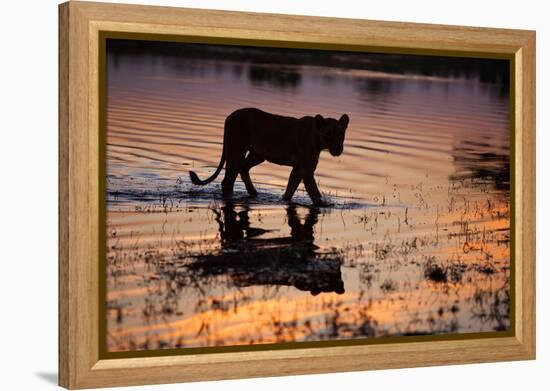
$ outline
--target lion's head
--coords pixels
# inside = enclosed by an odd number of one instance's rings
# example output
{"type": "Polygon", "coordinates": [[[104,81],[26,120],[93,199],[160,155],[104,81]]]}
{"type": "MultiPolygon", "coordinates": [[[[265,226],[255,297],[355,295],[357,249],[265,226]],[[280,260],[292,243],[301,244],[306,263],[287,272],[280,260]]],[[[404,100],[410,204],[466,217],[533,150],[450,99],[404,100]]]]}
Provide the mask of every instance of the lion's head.
{"type": "Polygon", "coordinates": [[[332,118],[324,118],[319,114],[314,117],[320,133],[321,149],[328,149],[332,156],[340,156],[343,151],[343,146],[346,130],[349,123],[349,117],[346,113],[342,115],[339,120],[332,118]]]}

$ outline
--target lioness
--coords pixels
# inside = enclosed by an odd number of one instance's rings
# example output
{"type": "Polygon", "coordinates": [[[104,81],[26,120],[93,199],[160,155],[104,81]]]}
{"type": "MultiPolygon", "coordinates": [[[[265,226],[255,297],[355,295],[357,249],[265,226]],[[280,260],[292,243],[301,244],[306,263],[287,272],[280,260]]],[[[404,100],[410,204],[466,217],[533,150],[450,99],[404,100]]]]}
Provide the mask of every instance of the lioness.
{"type": "Polygon", "coordinates": [[[239,173],[251,197],[257,195],[249,174],[250,169],[266,160],[273,163],[292,167],[286,190],[282,198],[289,202],[303,179],[308,195],[316,206],[326,206],[315,180],[314,175],[321,151],[327,149],[334,157],[342,154],[346,128],[349,122],[349,115],[343,114],[340,119],[324,118],[319,114],[314,117],[308,116],[297,118],[276,115],[254,108],[243,108],[235,111],[226,118],[224,131],[223,150],[219,164],[213,175],[205,180],[200,180],[195,172],[190,171],[191,181],[197,185],[206,185],[215,179],[226,163],[225,177],[222,181],[222,193],[224,198],[230,198],[233,194],[233,185],[239,173]]]}

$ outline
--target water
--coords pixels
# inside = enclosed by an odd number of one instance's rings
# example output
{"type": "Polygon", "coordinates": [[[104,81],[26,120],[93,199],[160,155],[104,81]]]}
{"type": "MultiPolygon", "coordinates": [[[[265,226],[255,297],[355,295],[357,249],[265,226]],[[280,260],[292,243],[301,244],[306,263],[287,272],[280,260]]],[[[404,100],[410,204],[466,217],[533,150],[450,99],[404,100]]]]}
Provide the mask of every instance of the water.
{"type": "Polygon", "coordinates": [[[484,78],[482,72],[460,72],[460,67],[445,72],[383,73],[384,63],[401,56],[379,56],[357,66],[357,57],[340,54],[330,67],[311,62],[287,67],[264,58],[246,62],[228,55],[176,55],[152,51],[111,50],[108,59],[107,182],[107,349],[115,351],[382,337],[386,336],[501,331],[509,328],[510,261],[509,122],[506,80],[484,78]],[[264,163],[250,171],[260,197],[251,200],[238,178],[233,202],[222,201],[220,183],[223,175],[206,187],[192,186],[187,172],[192,169],[204,179],[214,171],[221,154],[224,118],[241,107],[257,107],[269,112],[298,117],[317,114],[338,119],[345,112],[350,118],[343,155],[335,158],[323,151],[315,176],[324,195],[335,204],[329,208],[313,208],[302,184],[290,205],[280,201],[291,168],[264,163]]]}

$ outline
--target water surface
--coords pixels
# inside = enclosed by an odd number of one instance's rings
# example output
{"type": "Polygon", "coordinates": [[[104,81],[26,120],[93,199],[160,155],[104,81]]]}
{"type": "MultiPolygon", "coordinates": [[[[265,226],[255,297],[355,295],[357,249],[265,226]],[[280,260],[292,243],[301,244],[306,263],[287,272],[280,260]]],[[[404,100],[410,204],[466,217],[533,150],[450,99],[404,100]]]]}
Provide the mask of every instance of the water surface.
{"type": "Polygon", "coordinates": [[[283,65],[280,55],[261,52],[247,59],[214,50],[204,54],[196,46],[176,53],[109,49],[107,68],[107,350],[118,351],[409,335],[505,331],[510,326],[510,258],[509,127],[507,81],[487,64],[468,66],[449,63],[424,69],[396,67],[403,56],[360,57],[338,53],[321,65],[312,60],[283,65]],[[254,106],[273,113],[299,117],[318,114],[338,118],[345,112],[350,118],[343,155],[335,158],[323,151],[316,173],[320,189],[335,205],[329,208],[313,208],[302,185],[289,205],[280,200],[291,168],[265,163],[252,169],[251,177],[261,195],[251,200],[238,178],[233,202],[221,200],[220,178],[204,188],[190,184],[188,171],[192,169],[204,179],[213,172],[221,154],[224,118],[237,108],[254,106]]]}

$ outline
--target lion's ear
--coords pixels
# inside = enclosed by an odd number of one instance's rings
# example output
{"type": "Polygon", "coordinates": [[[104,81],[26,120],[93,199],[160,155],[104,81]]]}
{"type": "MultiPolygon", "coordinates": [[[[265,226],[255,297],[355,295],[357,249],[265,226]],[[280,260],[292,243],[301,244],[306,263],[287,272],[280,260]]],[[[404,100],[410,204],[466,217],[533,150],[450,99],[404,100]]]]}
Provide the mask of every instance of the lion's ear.
{"type": "Polygon", "coordinates": [[[348,128],[347,127],[349,123],[349,116],[347,114],[343,114],[339,120],[339,122],[344,128],[348,128]]]}
{"type": "Polygon", "coordinates": [[[322,115],[318,114],[315,117],[316,124],[319,129],[321,129],[324,119],[322,115]]]}

